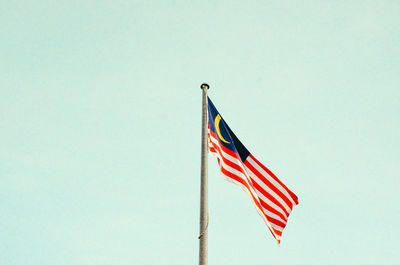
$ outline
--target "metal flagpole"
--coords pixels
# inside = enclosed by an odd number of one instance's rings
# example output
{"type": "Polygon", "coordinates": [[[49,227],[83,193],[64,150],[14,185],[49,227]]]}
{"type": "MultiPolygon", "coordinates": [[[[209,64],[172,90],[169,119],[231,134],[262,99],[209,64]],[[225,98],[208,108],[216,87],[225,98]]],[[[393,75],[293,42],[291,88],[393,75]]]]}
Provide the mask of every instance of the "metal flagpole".
{"type": "Polygon", "coordinates": [[[204,83],[200,86],[203,91],[202,112],[202,123],[201,158],[201,178],[200,201],[200,216],[199,255],[199,265],[207,265],[208,261],[208,234],[207,230],[208,226],[208,180],[207,176],[208,150],[208,112],[207,91],[209,88],[209,84],[204,83]]]}

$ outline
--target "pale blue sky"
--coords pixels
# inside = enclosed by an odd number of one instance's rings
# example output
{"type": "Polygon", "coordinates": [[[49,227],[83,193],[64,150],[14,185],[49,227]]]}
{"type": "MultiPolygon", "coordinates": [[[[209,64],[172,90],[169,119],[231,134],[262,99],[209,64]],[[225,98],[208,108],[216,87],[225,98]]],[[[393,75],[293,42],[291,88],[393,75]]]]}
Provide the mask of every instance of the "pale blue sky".
{"type": "Polygon", "coordinates": [[[219,111],[248,149],[272,170],[298,195],[300,203],[292,212],[280,246],[275,242],[247,196],[240,188],[221,179],[215,157],[209,156],[209,264],[300,265],[319,264],[400,264],[399,240],[400,144],[400,1],[226,1],[3,1],[0,8],[0,265],[196,264],[198,259],[198,240],[201,110],[201,82],[208,82],[211,86],[209,94],[219,111]]]}

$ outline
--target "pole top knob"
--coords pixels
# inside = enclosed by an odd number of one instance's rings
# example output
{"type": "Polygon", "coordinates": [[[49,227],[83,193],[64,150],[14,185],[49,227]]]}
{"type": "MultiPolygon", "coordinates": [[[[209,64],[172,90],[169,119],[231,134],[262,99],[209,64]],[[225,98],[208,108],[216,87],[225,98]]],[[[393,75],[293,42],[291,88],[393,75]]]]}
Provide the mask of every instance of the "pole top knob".
{"type": "Polygon", "coordinates": [[[201,86],[201,89],[207,89],[208,90],[209,89],[209,85],[207,83],[203,83],[201,86]]]}

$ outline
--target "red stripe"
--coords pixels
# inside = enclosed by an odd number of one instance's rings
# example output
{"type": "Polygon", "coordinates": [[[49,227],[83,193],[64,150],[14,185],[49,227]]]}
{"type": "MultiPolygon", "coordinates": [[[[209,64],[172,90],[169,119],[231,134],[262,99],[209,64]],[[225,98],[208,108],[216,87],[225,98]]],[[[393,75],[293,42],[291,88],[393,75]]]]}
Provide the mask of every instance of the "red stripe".
{"type": "Polygon", "coordinates": [[[282,232],[273,228],[272,228],[277,235],[281,237],[282,233],[282,232]]]}
{"type": "Polygon", "coordinates": [[[272,190],[285,201],[285,202],[289,207],[291,210],[293,207],[293,203],[277,188],[271,183],[259,172],[246,160],[244,163],[260,180],[272,190]]]}
{"type": "Polygon", "coordinates": [[[273,218],[266,215],[267,220],[272,223],[283,228],[287,225],[286,224],[278,220],[273,218]]]}
{"type": "Polygon", "coordinates": [[[250,157],[261,167],[275,180],[289,193],[293,200],[296,204],[296,205],[298,204],[298,200],[297,196],[286,187],[271,171],[257,160],[254,156],[250,154],[250,157]]]}

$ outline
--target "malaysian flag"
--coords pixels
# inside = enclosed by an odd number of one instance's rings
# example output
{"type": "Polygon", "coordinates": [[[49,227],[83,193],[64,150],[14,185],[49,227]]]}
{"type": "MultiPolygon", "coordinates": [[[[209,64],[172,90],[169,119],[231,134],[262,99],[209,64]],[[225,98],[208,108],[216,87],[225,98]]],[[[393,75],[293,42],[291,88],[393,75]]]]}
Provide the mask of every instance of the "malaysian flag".
{"type": "Polygon", "coordinates": [[[216,155],[221,169],[222,176],[228,180],[240,186],[246,191],[274,237],[280,243],[282,232],[286,225],[290,213],[294,205],[298,205],[298,197],[291,191],[266,167],[257,160],[246,148],[235,135],[221,116],[210,99],[208,97],[208,141],[209,151],[216,155]]]}

